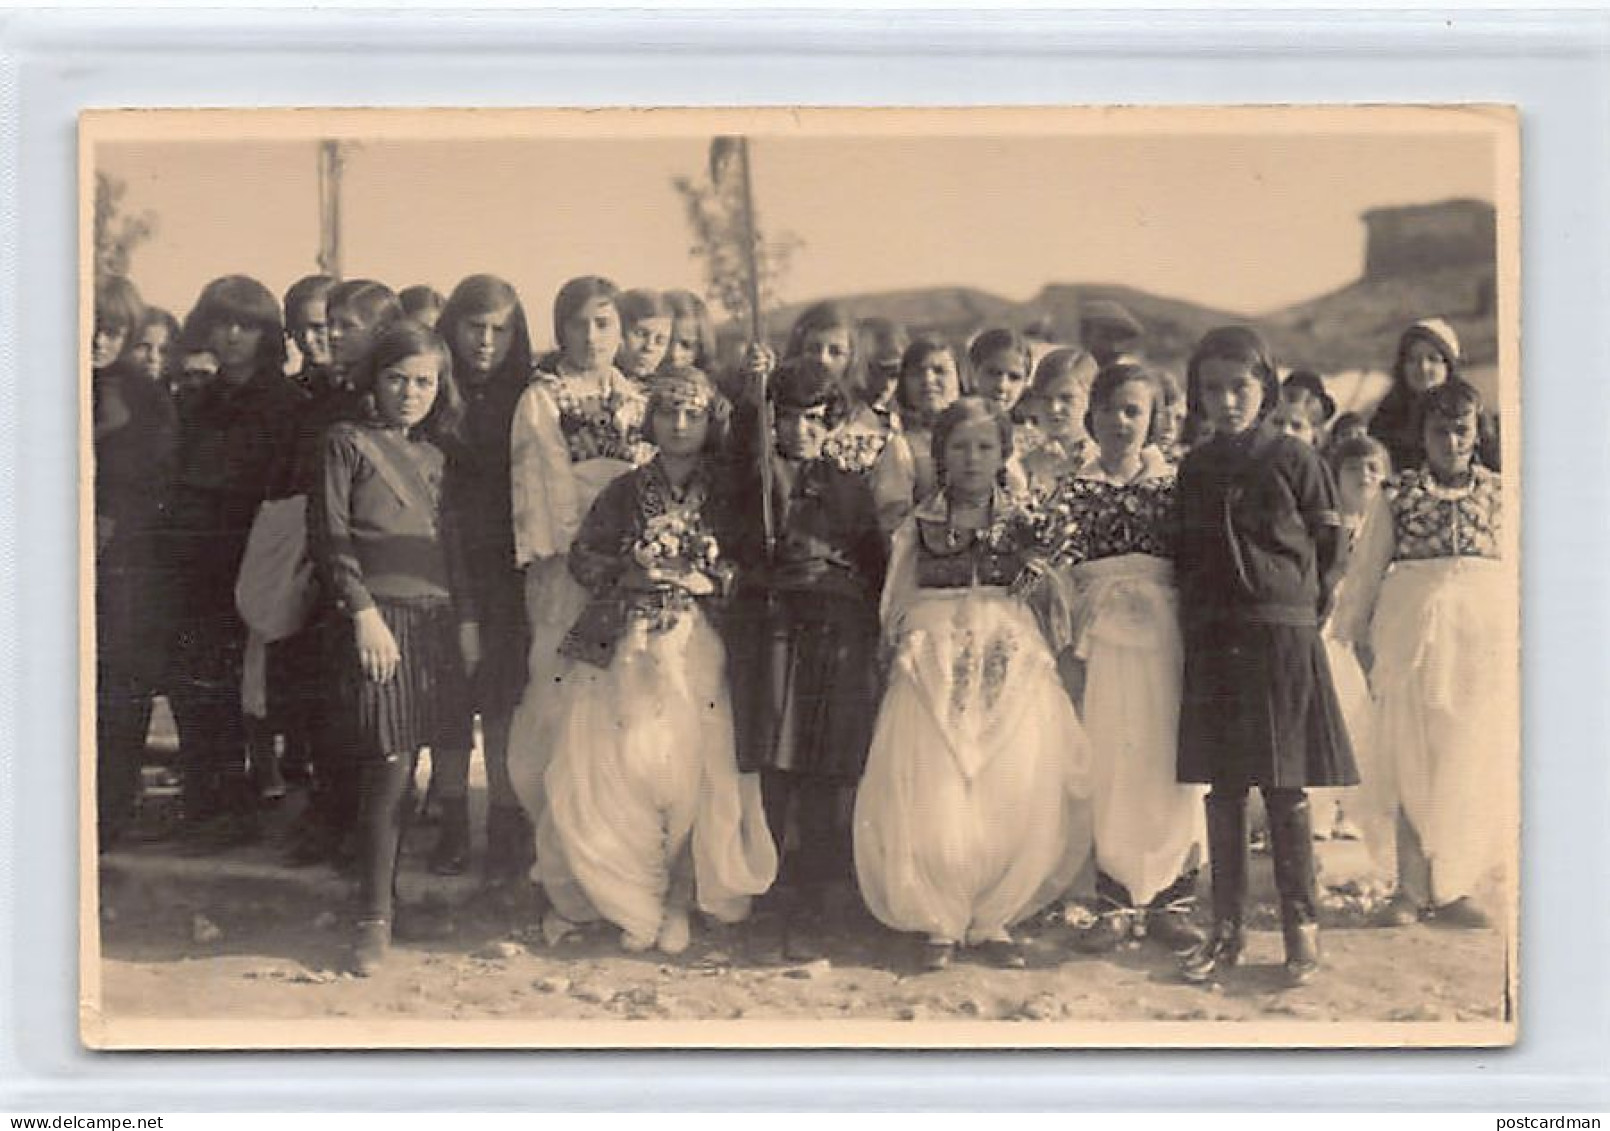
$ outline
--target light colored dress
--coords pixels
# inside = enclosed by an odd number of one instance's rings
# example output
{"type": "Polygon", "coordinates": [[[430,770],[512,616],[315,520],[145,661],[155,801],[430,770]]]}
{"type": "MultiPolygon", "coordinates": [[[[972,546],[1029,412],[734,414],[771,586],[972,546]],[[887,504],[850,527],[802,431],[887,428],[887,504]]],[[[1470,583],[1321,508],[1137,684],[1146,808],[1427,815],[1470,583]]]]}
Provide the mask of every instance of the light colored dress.
{"type": "MultiPolygon", "coordinates": [[[[1377,719],[1369,681],[1352,644],[1337,638],[1337,619],[1334,615],[1321,631],[1334,686],[1359,771],[1359,786],[1309,790],[1310,800],[1317,828],[1321,820],[1328,820],[1338,804],[1343,807],[1347,820],[1359,830],[1376,873],[1389,877],[1396,872],[1396,816],[1398,804],[1394,764],[1382,756],[1375,734],[1377,719]]],[[[1348,572],[1338,587],[1337,609],[1347,607],[1349,580],[1358,570],[1357,545],[1363,523],[1362,516],[1350,522],[1344,515],[1343,528],[1353,546],[1348,572]]]]}
{"type": "MultiPolygon", "coordinates": [[[[949,529],[944,496],[934,496],[897,531],[881,609],[886,639],[894,646],[893,666],[855,806],[854,841],[856,870],[863,898],[877,919],[896,930],[922,932],[934,939],[974,943],[1004,938],[1011,925],[1031,915],[1068,888],[1087,850],[1073,832],[1075,802],[1088,793],[1088,750],[1083,731],[1059,679],[1053,654],[1030,607],[1007,590],[1024,563],[1003,522],[975,535],[949,529]]],[[[997,492],[996,515],[1013,513],[1004,492],[997,492]]]]}
{"type": "Polygon", "coordinates": [[[517,404],[511,428],[511,482],[516,561],[526,576],[526,612],[531,633],[526,687],[511,723],[508,764],[511,783],[535,829],[543,807],[543,777],[549,757],[552,693],[566,665],[559,654],[559,645],[586,605],[587,593],[566,568],[566,556],[589,507],[608,484],[652,457],[655,449],[640,438],[647,401],[641,387],[611,368],[600,388],[590,390],[561,369],[561,373],[538,371],[517,404]]]}
{"type": "Polygon", "coordinates": [[[775,878],[778,858],[763,813],[758,774],[738,774],[724,645],[703,610],[704,600],[677,590],[652,595],[621,590],[617,583],[626,563],[656,539],[654,522],[666,516],[720,548],[701,511],[708,492],[702,477],[678,500],[656,461],[607,487],[577,538],[569,565],[593,594],[585,618],[567,638],[564,651],[582,656],[599,644],[609,649],[596,663],[578,659],[568,663],[551,694],[551,759],[545,771],[545,803],[538,825],[538,876],[559,915],[578,923],[602,916],[639,941],[653,940],[668,913],[690,896],[704,912],[729,923],[746,917],[752,897],[767,890],[775,878]],[[598,632],[587,632],[589,622],[606,626],[598,632]]]}
{"type": "Polygon", "coordinates": [[[1467,486],[1441,487],[1426,470],[1406,472],[1390,482],[1368,515],[1337,611],[1335,635],[1342,641],[1366,641],[1372,650],[1378,770],[1386,761],[1399,807],[1417,836],[1430,869],[1432,903],[1444,904],[1472,894],[1485,880],[1501,872],[1515,841],[1518,782],[1516,577],[1511,566],[1500,558],[1501,482],[1497,475],[1477,465],[1467,486]]]}
{"type": "Polygon", "coordinates": [[[1086,665],[1081,719],[1091,745],[1094,848],[1098,869],[1127,889],[1134,906],[1143,907],[1203,859],[1205,834],[1201,787],[1177,782],[1177,750],[1183,655],[1172,560],[1173,470],[1156,449],[1147,447],[1139,474],[1129,482],[1112,479],[1094,457],[1060,487],[1052,503],[1064,511],[1076,531],[1066,554],[1068,580],[1073,591],[1070,639],[1075,657],[1086,665]]]}

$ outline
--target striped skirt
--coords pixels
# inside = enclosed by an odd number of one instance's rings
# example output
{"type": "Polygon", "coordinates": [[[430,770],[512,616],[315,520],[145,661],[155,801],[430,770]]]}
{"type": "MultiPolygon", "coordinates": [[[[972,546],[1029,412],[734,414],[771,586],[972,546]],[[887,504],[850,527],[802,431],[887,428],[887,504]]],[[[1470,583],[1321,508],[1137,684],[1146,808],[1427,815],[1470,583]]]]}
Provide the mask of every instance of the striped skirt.
{"type": "Polygon", "coordinates": [[[377,608],[396,641],[402,659],[393,678],[383,683],[370,680],[362,670],[350,621],[333,631],[333,679],[356,756],[361,760],[384,758],[389,753],[412,752],[426,746],[441,749],[469,749],[473,743],[467,685],[459,649],[457,612],[448,601],[378,603],[377,608]]]}

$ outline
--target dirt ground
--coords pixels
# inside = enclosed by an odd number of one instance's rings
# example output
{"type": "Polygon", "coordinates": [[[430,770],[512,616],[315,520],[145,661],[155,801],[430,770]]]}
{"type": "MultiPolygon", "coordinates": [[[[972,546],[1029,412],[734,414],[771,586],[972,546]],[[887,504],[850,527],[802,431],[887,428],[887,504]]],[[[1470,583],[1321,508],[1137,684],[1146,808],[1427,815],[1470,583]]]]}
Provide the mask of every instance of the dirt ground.
{"type": "Polygon", "coordinates": [[[1255,858],[1253,928],[1243,966],[1218,990],[1181,984],[1172,958],[1153,942],[1139,942],[1106,956],[1081,955],[1065,922],[1053,913],[1023,928],[1029,969],[997,970],[965,955],[949,970],[931,974],[917,969],[915,939],[886,931],[845,891],[820,924],[825,960],[802,966],[781,959],[777,916],[762,902],[748,922],[732,927],[696,923],[694,943],[683,956],[624,954],[615,931],[600,925],[550,948],[538,928],[540,896],[531,887],[487,888],[471,877],[440,881],[423,873],[431,832],[420,828],[408,847],[395,956],[378,976],[365,980],[346,975],[350,885],[328,868],[294,871],[276,864],[276,842],[221,857],[184,858],[163,845],[134,846],[102,857],[103,1005],[109,1017],[135,1019],[760,1019],[1144,1021],[1148,1020],[1477,1021],[1504,1017],[1505,947],[1496,931],[1447,929],[1425,924],[1399,929],[1372,928],[1367,922],[1384,892],[1370,880],[1357,843],[1321,844],[1325,970],[1311,985],[1290,991],[1280,987],[1281,948],[1266,857],[1255,858]]]}

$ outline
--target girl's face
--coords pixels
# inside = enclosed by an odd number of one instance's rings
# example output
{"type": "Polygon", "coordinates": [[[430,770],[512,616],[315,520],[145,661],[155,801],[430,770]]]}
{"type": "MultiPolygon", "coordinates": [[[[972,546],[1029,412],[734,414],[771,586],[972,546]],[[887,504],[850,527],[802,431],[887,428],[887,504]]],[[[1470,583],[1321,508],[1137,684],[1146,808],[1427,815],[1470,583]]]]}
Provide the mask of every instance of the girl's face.
{"type": "Polygon", "coordinates": [[[1448,376],[1448,363],[1441,351],[1433,343],[1417,338],[1410,343],[1404,355],[1402,370],[1405,381],[1412,392],[1420,394],[1446,381],[1448,376]]]}
{"type": "Polygon", "coordinates": [[[168,327],[161,323],[152,323],[145,328],[130,350],[132,360],[151,380],[156,381],[162,377],[170,345],[168,327]]]}
{"type": "Polygon", "coordinates": [[[240,374],[251,369],[257,357],[259,345],[262,340],[264,331],[260,326],[249,326],[236,319],[223,319],[216,323],[209,332],[207,343],[210,350],[217,358],[222,372],[240,374]]]}
{"type": "Polygon", "coordinates": [[[959,384],[955,359],[948,350],[937,350],[930,353],[904,375],[905,399],[922,413],[931,415],[940,412],[959,397],[959,384]]]}
{"type": "Polygon", "coordinates": [[[848,369],[852,354],[851,331],[844,327],[831,327],[807,332],[803,337],[800,353],[803,357],[815,359],[828,369],[836,379],[842,379],[848,369]]]}
{"type": "Polygon", "coordinates": [[[1381,458],[1373,456],[1345,459],[1338,468],[1337,475],[1338,491],[1344,510],[1353,514],[1363,513],[1379,493],[1386,478],[1386,469],[1381,458]]]}
{"type": "Polygon", "coordinates": [[[601,369],[612,364],[621,346],[621,329],[618,310],[613,300],[603,295],[588,300],[566,319],[561,329],[562,346],[565,359],[575,368],[586,371],[601,369]]]}
{"type": "Polygon", "coordinates": [[[92,341],[92,367],[96,369],[104,369],[118,360],[128,339],[129,331],[126,326],[111,327],[98,323],[94,329],[92,341]]]}
{"type": "Polygon", "coordinates": [[[1123,460],[1137,456],[1148,441],[1153,407],[1154,392],[1150,386],[1140,381],[1128,381],[1114,389],[1100,404],[1095,405],[1091,413],[1094,438],[1100,448],[1102,456],[1108,460],[1123,460]]]}
{"type": "Polygon", "coordinates": [[[1153,442],[1161,449],[1166,452],[1179,444],[1188,407],[1181,398],[1170,403],[1165,403],[1160,409],[1157,415],[1153,442]]]}
{"type": "Polygon", "coordinates": [[[816,406],[811,408],[786,407],[779,409],[777,419],[778,447],[786,458],[793,460],[810,460],[818,457],[829,431],[826,406],[816,406]]]}
{"type": "Polygon", "coordinates": [[[1470,468],[1478,437],[1478,422],[1476,413],[1472,410],[1454,418],[1428,414],[1425,426],[1427,463],[1436,477],[1446,480],[1462,477],[1470,468]]]}
{"type": "Polygon", "coordinates": [[[1304,405],[1291,401],[1284,401],[1269,415],[1269,422],[1276,428],[1312,447],[1316,441],[1316,435],[1311,414],[1304,405]]]}
{"type": "Polygon", "coordinates": [[[374,326],[353,308],[344,305],[330,309],[328,319],[328,334],[333,367],[340,371],[349,371],[362,357],[367,350],[373,336],[374,326]]]}
{"type": "Polygon", "coordinates": [[[429,413],[437,396],[442,359],[432,353],[421,353],[404,358],[388,366],[377,375],[374,393],[377,411],[387,425],[411,428],[423,422],[429,413]]]}
{"type": "Polygon", "coordinates": [[[507,358],[514,334],[514,307],[512,304],[496,310],[469,314],[458,321],[454,329],[452,346],[456,359],[469,374],[485,377],[496,371],[507,358]]]}
{"type": "Polygon", "coordinates": [[[1198,369],[1198,390],[1204,414],[1214,434],[1237,434],[1253,426],[1257,421],[1264,397],[1264,385],[1251,364],[1233,359],[1214,357],[1201,362],[1198,369]]]}
{"type": "Polygon", "coordinates": [[[654,407],[652,428],[656,442],[663,454],[674,457],[696,456],[703,450],[709,429],[709,411],[707,407],[657,402],[654,407]]]}
{"type": "Polygon", "coordinates": [[[683,368],[696,366],[698,362],[701,339],[699,320],[690,316],[673,320],[665,361],[670,368],[683,368]]]}
{"type": "Polygon", "coordinates": [[[1021,397],[1027,385],[1029,374],[1027,359],[1019,352],[1009,349],[1003,349],[986,356],[978,367],[977,378],[979,394],[993,401],[1004,411],[1009,412],[1021,397]]]}
{"type": "Polygon", "coordinates": [[[672,320],[667,317],[651,317],[638,320],[626,329],[621,352],[622,368],[627,376],[644,381],[656,372],[667,354],[671,340],[672,320]]]}
{"type": "Polygon", "coordinates": [[[1005,461],[999,429],[994,421],[985,419],[959,425],[947,436],[942,453],[946,485],[949,490],[971,498],[982,498],[993,490],[1005,461]]]}
{"type": "Polygon", "coordinates": [[[293,327],[292,336],[298,350],[310,365],[327,366],[331,363],[330,328],[327,319],[328,315],[326,299],[322,298],[306,300],[297,312],[292,313],[293,327]]]}
{"type": "Polygon", "coordinates": [[[1058,439],[1077,437],[1082,430],[1082,422],[1088,402],[1088,388],[1070,376],[1065,376],[1048,385],[1042,396],[1038,397],[1040,422],[1051,437],[1058,439]]]}

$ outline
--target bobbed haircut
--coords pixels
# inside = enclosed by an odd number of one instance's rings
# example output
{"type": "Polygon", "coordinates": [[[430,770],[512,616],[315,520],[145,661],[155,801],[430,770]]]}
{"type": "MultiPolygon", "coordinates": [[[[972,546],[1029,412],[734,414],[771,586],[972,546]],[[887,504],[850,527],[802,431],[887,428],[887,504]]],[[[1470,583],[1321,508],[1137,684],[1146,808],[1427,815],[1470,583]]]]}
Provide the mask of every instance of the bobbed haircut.
{"type": "Polygon", "coordinates": [[[1025,376],[1031,376],[1033,371],[1033,352],[1026,338],[1019,332],[1009,328],[998,327],[985,330],[974,339],[968,349],[968,361],[975,371],[981,367],[988,358],[999,352],[1009,351],[1019,354],[1023,361],[1025,376]]]}
{"type": "Polygon", "coordinates": [[[561,350],[566,349],[565,325],[592,300],[602,298],[608,300],[620,315],[620,289],[614,282],[601,276],[588,275],[570,279],[561,287],[554,300],[553,323],[555,338],[561,350]]]}
{"type": "Polygon", "coordinates": [[[909,344],[902,355],[895,396],[896,402],[901,408],[912,412],[915,408],[907,394],[906,387],[908,379],[928,358],[938,353],[948,354],[956,362],[956,352],[949,342],[936,334],[918,334],[909,344]]]}
{"type": "Polygon", "coordinates": [[[952,434],[962,426],[988,421],[996,426],[1002,453],[1003,469],[1013,450],[1013,424],[1009,414],[1002,411],[993,400],[974,395],[965,395],[941,411],[933,428],[931,452],[938,484],[945,486],[944,450],[952,434]]]}
{"type": "Polygon", "coordinates": [[[98,279],[95,285],[93,314],[95,327],[103,331],[133,333],[140,325],[144,316],[145,305],[135,285],[124,276],[107,275],[98,279]]]}
{"type": "Polygon", "coordinates": [[[181,327],[175,315],[161,307],[150,306],[146,308],[130,340],[130,346],[152,326],[161,326],[167,334],[167,345],[170,364],[175,356],[180,352],[181,327]]]}
{"type": "Polygon", "coordinates": [[[698,345],[693,365],[706,371],[715,359],[717,346],[715,332],[708,306],[702,298],[690,291],[684,290],[671,290],[664,293],[664,299],[674,321],[679,320],[694,320],[697,329],[698,345]]]}
{"type": "Polygon", "coordinates": [[[655,318],[672,318],[673,314],[669,304],[661,292],[647,288],[632,288],[621,293],[617,300],[617,304],[623,328],[633,325],[640,321],[655,318]]]}
{"type": "Polygon", "coordinates": [[[856,352],[870,361],[877,355],[903,355],[911,339],[906,329],[902,324],[886,317],[872,316],[860,320],[857,325],[857,335],[856,352]]]}
{"type": "Polygon", "coordinates": [[[1280,399],[1280,384],[1276,367],[1267,343],[1254,328],[1243,325],[1229,325],[1210,330],[1199,342],[1190,357],[1187,368],[1187,403],[1190,413],[1203,416],[1200,388],[1201,367],[1210,360],[1225,360],[1245,365],[1263,385],[1263,397],[1258,417],[1260,421],[1276,407],[1280,399]]]}
{"type": "Polygon", "coordinates": [[[1083,421],[1085,432],[1094,437],[1094,411],[1104,405],[1122,387],[1129,384],[1140,384],[1150,390],[1151,400],[1145,443],[1153,443],[1161,428],[1165,405],[1163,391],[1156,375],[1145,366],[1131,362],[1116,362],[1101,369],[1092,382],[1083,421]]]}
{"type": "Polygon", "coordinates": [[[675,397],[693,388],[706,397],[709,426],[703,448],[705,454],[723,453],[727,448],[731,430],[732,404],[715,386],[704,371],[689,365],[663,371],[651,378],[647,388],[647,399],[641,433],[644,440],[659,445],[653,422],[656,413],[660,408],[675,404],[675,397]]]}
{"type": "Polygon", "coordinates": [[[1065,380],[1072,380],[1086,387],[1090,386],[1099,368],[1098,364],[1088,352],[1075,347],[1060,347],[1045,354],[1035,368],[1028,396],[1042,398],[1047,397],[1054,386],[1065,380]]]}
{"type": "Polygon", "coordinates": [[[460,437],[460,426],[463,416],[463,402],[454,379],[451,352],[446,342],[432,330],[411,319],[399,318],[379,331],[366,354],[353,371],[353,389],[364,397],[370,416],[376,416],[375,389],[379,376],[389,368],[411,357],[424,355],[436,357],[438,364],[438,391],[431,410],[415,431],[439,443],[456,443],[460,437]]]}
{"type": "Polygon", "coordinates": [[[1392,467],[1390,455],[1384,445],[1374,438],[1366,435],[1345,438],[1332,443],[1324,454],[1333,474],[1339,474],[1344,464],[1354,460],[1378,459],[1386,473],[1390,474],[1392,467]]]}
{"type": "Polygon", "coordinates": [[[404,314],[409,317],[415,317],[428,310],[441,310],[446,302],[444,296],[428,284],[415,284],[404,289],[398,296],[404,314]]]}
{"type": "Polygon", "coordinates": [[[356,314],[366,327],[380,329],[405,316],[402,306],[396,294],[386,284],[370,279],[341,280],[326,293],[327,311],[332,318],[336,310],[346,310],[356,314]]]}
{"type": "Polygon", "coordinates": [[[508,353],[490,380],[498,384],[509,383],[523,388],[530,376],[532,365],[532,349],[527,317],[516,289],[500,277],[488,274],[475,274],[465,278],[456,285],[444,305],[435,325],[436,333],[452,347],[457,340],[459,326],[465,318],[510,310],[512,335],[508,353]]]}
{"type": "Polygon", "coordinates": [[[188,349],[205,347],[214,329],[220,325],[237,324],[262,331],[255,360],[259,368],[271,368],[276,372],[282,371],[286,360],[286,346],[279,304],[273,294],[259,280],[243,275],[232,275],[213,280],[204,287],[194,307],[186,317],[182,336],[188,349]]]}
{"type": "Polygon", "coordinates": [[[316,274],[303,277],[288,288],[283,299],[283,308],[287,328],[293,332],[302,326],[301,308],[310,301],[327,300],[329,293],[337,281],[330,275],[316,274]]]}
{"type": "Polygon", "coordinates": [[[778,409],[807,410],[826,406],[826,424],[833,428],[844,419],[848,412],[847,394],[828,368],[815,358],[797,357],[781,362],[768,385],[774,404],[778,409]]]}

